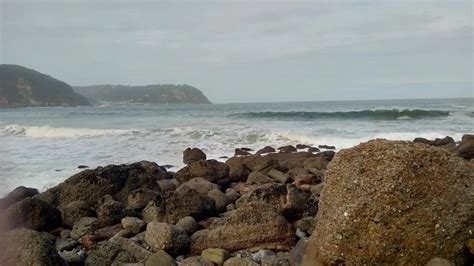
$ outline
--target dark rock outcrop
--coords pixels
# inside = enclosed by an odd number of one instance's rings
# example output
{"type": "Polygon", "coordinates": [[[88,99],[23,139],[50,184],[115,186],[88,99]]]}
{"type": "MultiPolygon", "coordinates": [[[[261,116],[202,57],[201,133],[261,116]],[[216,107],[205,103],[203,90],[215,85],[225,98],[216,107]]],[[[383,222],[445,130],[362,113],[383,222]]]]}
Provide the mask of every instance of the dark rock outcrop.
{"type": "Polygon", "coordinates": [[[93,170],[88,169],[74,175],[59,185],[35,196],[48,203],[60,207],[68,204],[74,201],[81,200],[93,206],[104,196],[108,194],[112,195],[115,199],[125,203],[127,202],[128,196],[131,192],[139,188],[160,191],[159,186],[156,181],[165,177],[166,171],[160,167],[155,163],[143,161],[127,165],[111,165],[104,167],[99,167],[93,170]]]}
{"type": "Polygon", "coordinates": [[[206,160],[207,157],[205,153],[201,150],[197,148],[187,148],[183,153],[183,163],[186,164],[187,164],[201,160],[206,160]]]}
{"type": "Polygon", "coordinates": [[[35,195],[39,193],[37,189],[33,188],[23,187],[25,186],[19,186],[12,191],[4,198],[0,199],[0,210],[7,208],[12,204],[13,204],[25,198],[34,196],[35,195]]]}
{"type": "Polygon", "coordinates": [[[321,196],[315,229],[307,248],[301,253],[303,265],[311,265],[315,263],[330,264],[403,264],[424,265],[433,257],[438,256],[448,259],[458,264],[462,264],[459,258],[463,250],[464,243],[470,237],[469,230],[473,231],[474,211],[474,172],[466,166],[466,162],[445,150],[411,142],[375,140],[339,152],[328,167],[326,184],[321,196]]]}

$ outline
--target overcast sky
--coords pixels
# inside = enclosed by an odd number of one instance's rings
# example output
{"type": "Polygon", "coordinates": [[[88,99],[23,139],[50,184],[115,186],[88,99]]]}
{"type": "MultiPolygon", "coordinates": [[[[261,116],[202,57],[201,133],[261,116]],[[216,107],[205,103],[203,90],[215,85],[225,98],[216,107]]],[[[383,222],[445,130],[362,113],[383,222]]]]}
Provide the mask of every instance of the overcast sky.
{"type": "Polygon", "coordinates": [[[145,84],[166,83],[187,84],[198,87],[214,102],[303,101],[350,99],[465,97],[474,97],[473,76],[473,9],[471,0],[423,1],[419,0],[363,1],[146,1],[23,0],[0,0],[1,8],[0,62],[24,65],[74,85],[111,84],[145,84]]]}

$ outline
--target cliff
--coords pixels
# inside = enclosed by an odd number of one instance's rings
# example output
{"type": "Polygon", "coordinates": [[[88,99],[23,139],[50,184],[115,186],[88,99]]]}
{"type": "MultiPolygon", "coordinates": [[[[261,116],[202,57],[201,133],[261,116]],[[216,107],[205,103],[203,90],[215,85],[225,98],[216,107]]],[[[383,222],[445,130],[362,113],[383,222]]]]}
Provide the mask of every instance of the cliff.
{"type": "Polygon", "coordinates": [[[130,86],[122,85],[100,85],[81,87],[73,87],[76,91],[91,100],[102,102],[121,103],[136,103],[159,104],[184,104],[188,103],[195,104],[206,104],[211,103],[201,91],[194,87],[187,85],[180,85],[164,84],[162,85],[130,86]]]}
{"type": "Polygon", "coordinates": [[[27,107],[50,106],[73,106],[90,105],[89,101],[84,97],[76,93],[71,86],[64,82],[58,80],[52,77],[22,66],[14,65],[0,64],[0,107],[27,107]]]}

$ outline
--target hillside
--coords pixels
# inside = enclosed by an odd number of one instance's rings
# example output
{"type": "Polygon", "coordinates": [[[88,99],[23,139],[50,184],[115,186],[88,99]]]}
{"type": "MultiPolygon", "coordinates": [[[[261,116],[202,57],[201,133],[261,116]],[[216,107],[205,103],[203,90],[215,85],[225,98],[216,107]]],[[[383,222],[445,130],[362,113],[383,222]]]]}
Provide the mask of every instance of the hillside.
{"type": "Polygon", "coordinates": [[[163,85],[129,86],[121,85],[100,85],[81,87],[73,87],[77,92],[91,100],[102,102],[121,103],[136,103],[159,104],[182,104],[186,103],[199,104],[204,104],[211,103],[201,91],[194,87],[187,85],[179,85],[165,84],[163,85]]]}
{"type": "Polygon", "coordinates": [[[0,64],[0,107],[23,107],[54,106],[71,106],[90,105],[89,101],[84,97],[76,93],[71,86],[64,82],[58,80],[34,70],[17,65],[0,64]]]}

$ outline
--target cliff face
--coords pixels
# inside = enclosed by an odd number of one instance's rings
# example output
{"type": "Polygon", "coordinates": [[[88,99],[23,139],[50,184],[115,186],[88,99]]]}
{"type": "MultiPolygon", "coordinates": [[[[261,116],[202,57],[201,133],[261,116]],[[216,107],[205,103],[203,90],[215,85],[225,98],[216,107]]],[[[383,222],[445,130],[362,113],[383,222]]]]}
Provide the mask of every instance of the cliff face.
{"type": "Polygon", "coordinates": [[[77,92],[92,100],[106,102],[119,103],[137,103],[160,104],[183,104],[187,103],[196,104],[206,104],[211,103],[201,91],[194,87],[187,85],[179,85],[165,84],[163,85],[131,86],[119,85],[101,85],[81,87],[73,87],[77,92]]]}
{"type": "Polygon", "coordinates": [[[49,76],[23,66],[0,64],[0,107],[30,107],[47,106],[73,106],[90,105],[89,101],[84,97],[76,93],[71,86],[64,82],[55,79],[49,76]]]}

